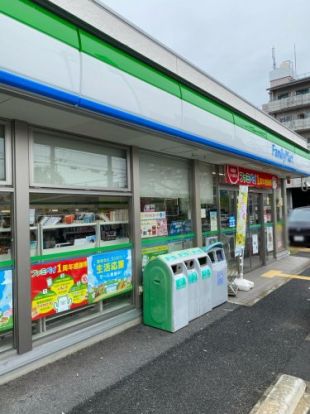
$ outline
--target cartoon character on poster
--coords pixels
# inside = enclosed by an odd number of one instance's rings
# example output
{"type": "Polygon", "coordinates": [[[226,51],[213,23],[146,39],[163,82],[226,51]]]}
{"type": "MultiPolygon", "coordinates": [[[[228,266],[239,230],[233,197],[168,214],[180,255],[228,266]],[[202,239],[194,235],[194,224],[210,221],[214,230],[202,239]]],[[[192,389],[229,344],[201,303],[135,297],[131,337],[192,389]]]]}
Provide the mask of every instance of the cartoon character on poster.
{"type": "Polygon", "coordinates": [[[31,266],[32,297],[32,319],[34,320],[51,315],[73,309],[88,304],[87,269],[87,258],[82,258],[42,264],[31,266]]]}
{"type": "Polygon", "coordinates": [[[12,285],[12,270],[2,270],[0,273],[0,331],[5,331],[13,328],[13,316],[12,285]]]}
{"type": "Polygon", "coordinates": [[[131,249],[125,249],[123,250],[118,250],[99,254],[88,257],[88,283],[89,301],[90,303],[99,301],[108,297],[127,292],[132,289],[132,264],[131,249]]]}

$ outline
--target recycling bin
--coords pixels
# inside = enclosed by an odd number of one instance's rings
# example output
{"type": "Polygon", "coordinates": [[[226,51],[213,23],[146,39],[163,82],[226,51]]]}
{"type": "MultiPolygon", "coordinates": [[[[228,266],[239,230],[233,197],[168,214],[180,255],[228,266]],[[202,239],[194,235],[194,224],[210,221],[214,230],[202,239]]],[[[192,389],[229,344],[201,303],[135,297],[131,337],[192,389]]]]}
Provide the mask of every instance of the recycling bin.
{"type": "Polygon", "coordinates": [[[221,304],[225,303],[228,299],[228,291],[227,268],[227,263],[224,251],[223,244],[219,242],[203,248],[209,257],[212,265],[212,276],[211,299],[213,308],[221,304]]]}
{"type": "Polygon", "coordinates": [[[189,321],[190,321],[200,316],[200,299],[199,301],[200,293],[200,285],[199,266],[198,261],[194,257],[190,257],[184,261],[186,268],[187,272],[188,290],[188,301],[189,321]]]}
{"type": "Polygon", "coordinates": [[[187,325],[189,321],[188,292],[187,273],[186,267],[182,259],[176,253],[171,253],[159,256],[148,263],[144,269],[143,278],[143,318],[146,325],[172,332],[176,331],[187,325]]]}
{"type": "Polygon", "coordinates": [[[183,260],[187,270],[188,292],[189,322],[190,321],[204,314],[212,309],[211,294],[211,281],[212,267],[210,259],[202,249],[198,248],[192,248],[184,250],[175,253],[183,260]]]}

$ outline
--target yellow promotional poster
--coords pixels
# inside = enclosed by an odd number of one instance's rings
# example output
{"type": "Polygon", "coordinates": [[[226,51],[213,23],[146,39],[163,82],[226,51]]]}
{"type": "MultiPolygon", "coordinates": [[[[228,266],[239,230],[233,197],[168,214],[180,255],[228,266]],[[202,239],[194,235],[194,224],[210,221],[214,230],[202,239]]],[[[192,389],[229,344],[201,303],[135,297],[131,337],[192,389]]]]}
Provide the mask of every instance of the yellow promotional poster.
{"type": "Polygon", "coordinates": [[[239,256],[243,255],[243,253],[245,246],[246,235],[247,213],[248,187],[248,186],[239,185],[239,190],[237,208],[237,226],[236,230],[235,251],[235,256],[239,256]]]}

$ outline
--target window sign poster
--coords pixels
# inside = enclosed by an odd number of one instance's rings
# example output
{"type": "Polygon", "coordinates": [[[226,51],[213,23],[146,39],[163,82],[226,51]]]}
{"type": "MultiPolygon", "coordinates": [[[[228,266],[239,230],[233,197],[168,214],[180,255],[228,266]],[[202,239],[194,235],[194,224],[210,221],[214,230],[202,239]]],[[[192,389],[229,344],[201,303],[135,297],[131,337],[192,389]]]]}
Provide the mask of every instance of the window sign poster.
{"type": "Polygon", "coordinates": [[[216,231],[218,230],[217,225],[217,212],[215,211],[210,211],[210,230],[212,231],[216,231]]]}
{"type": "Polygon", "coordinates": [[[31,266],[32,300],[32,319],[34,320],[51,315],[79,307],[88,304],[88,299],[87,258],[80,258],[31,266]]]}
{"type": "Polygon", "coordinates": [[[99,254],[88,257],[88,283],[89,301],[90,303],[97,302],[106,298],[132,290],[132,258],[130,249],[121,249],[123,250],[118,250],[99,254]]]}
{"type": "Polygon", "coordinates": [[[168,233],[167,225],[166,212],[143,212],[140,217],[141,219],[141,238],[150,237],[166,236],[168,233]]]}
{"type": "Polygon", "coordinates": [[[158,245],[156,246],[143,247],[142,250],[142,270],[144,270],[144,268],[150,260],[162,254],[164,254],[168,253],[168,245],[158,245]]]}
{"type": "Polygon", "coordinates": [[[273,251],[273,227],[268,227],[266,228],[267,234],[266,234],[267,236],[267,251],[269,252],[273,251]]]}
{"type": "Polygon", "coordinates": [[[239,191],[237,207],[237,222],[236,235],[235,252],[235,256],[239,256],[243,255],[244,250],[245,246],[246,233],[247,213],[248,188],[248,186],[239,185],[239,191]]]}
{"type": "Polygon", "coordinates": [[[258,254],[259,249],[258,248],[258,235],[256,234],[252,234],[252,253],[254,254],[258,254]]]}
{"type": "Polygon", "coordinates": [[[0,332],[3,331],[9,330],[13,328],[13,317],[12,294],[12,270],[1,270],[0,273],[0,332]]]}

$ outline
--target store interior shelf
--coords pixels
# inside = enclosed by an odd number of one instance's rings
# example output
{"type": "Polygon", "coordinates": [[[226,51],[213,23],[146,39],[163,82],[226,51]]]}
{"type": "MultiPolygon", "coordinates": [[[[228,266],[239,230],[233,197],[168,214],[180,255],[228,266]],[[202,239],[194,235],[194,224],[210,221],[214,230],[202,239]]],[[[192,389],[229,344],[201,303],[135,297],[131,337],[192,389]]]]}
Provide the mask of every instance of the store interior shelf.
{"type": "Polygon", "coordinates": [[[128,221],[99,221],[97,222],[101,225],[109,225],[124,224],[128,224],[128,221]]]}
{"type": "Polygon", "coordinates": [[[48,230],[53,229],[64,228],[83,227],[97,226],[95,225],[98,223],[94,222],[89,223],[79,222],[74,222],[76,223],[66,224],[59,224],[43,226],[42,227],[43,230],[48,230]]]}

